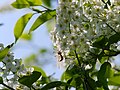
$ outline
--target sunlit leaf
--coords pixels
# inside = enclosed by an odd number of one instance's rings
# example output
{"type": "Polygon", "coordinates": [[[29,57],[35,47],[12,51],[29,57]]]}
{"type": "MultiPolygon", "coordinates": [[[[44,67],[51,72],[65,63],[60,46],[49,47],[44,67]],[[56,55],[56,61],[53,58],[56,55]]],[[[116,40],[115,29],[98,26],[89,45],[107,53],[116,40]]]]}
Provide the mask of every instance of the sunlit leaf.
{"type": "Polygon", "coordinates": [[[26,0],[30,5],[31,6],[40,6],[42,4],[41,0],[26,0]]]}
{"type": "Polygon", "coordinates": [[[15,43],[18,39],[19,39],[23,32],[25,27],[30,19],[32,17],[33,13],[29,13],[27,14],[26,14],[19,19],[16,24],[14,28],[15,43]]]}
{"type": "Polygon", "coordinates": [[[21,9],[22,8],[26,8],[30,6],[28,2],[25,0],[17,0],[11,4],[14,8],[21,9]]]}
{"type": "Polygon", "coordinates": [[[42,88],[39,90],[47,90],[57,87],[64,86],[68,86],[68,84],[64,82],[58,81],[53,81],[55,82],[51,82],[46,85],[42,88]]]}
{"type": "Polygon", "coordinates": [[[119,54],[120,54],[120,53],[119,49],[118,51],[110,50],[104,50],[105,54],[106,55],[110,57],[111,56],[115,56],[119,54]]]}
{"type": "Polygon", "coordinates": [[[15,43],[11,43],[13,44],[7,46],[7,47],[0,51],[0,60],[1,62],[3,58],[8,54],[9,50],[13,45],[15,43]]]}
{"type": "Polygon", "coordinates": [[[109,78],[109,84],[111,85],[120,86],[120,75],[119,75],[117,76],[116,76],[109,78]]]}
{"type": "Polygon", "coordinates": [[[27,76],[23,76],[22,78],[18,79],[19,83],[20,83],[30,88],[34,82],[35,82],[40,78],[41,74],[40,72],[34,71],[33,72],[31,75],[27,76]]]}
{"type": "Polygon", "coordinates": [[[35,66],[31,66],[35,69],[33,70],[36,71],[41,72],[42,76],[47,77],[47,76],[43,69],[39,67],[35,66]]]}
{"type": "Polygon", "coordinates": [[[41,25],[47,21],[51,19],[56,15],[56,11],[54,10],[50,11],[47,11],[39,16],[33,24],[31,28],[30,29],[29,33],[30,33],[36,29],[41,25]]]}
{"type": "Polygon", "coordinates": [[[13,7],[18,9],[27,8],[31,6],[40,6],[42,4],[41,0],[17,0],[11,4],[13,7]]]}
{"type": "Polygon", "coordinates": [[[56,20],[52,19],[50,20],[46,23],[47,31],[49,32],[55,28],[53,26],[55,25],[55,21],[56,20]]]}
{"type": "Polygon", "coordinates": [[[24,33],[23,33],[20,38],[20,39],[27,40],[31,40],[32,38],[32,34],[24,33]]]}

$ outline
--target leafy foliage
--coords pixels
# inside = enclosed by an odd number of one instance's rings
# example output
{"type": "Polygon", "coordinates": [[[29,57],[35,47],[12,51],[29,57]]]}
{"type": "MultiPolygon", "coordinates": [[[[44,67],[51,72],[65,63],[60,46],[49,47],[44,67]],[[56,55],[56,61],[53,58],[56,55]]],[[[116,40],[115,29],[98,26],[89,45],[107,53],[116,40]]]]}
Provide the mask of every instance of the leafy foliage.
{"type": "Polygon", "coordinates": [[[120,75],[114,75],[113,77],[109,78],[109,80],[108,84],[118,86],[120,85],[120,75]]]}
{"type": "Polygon", "coordinates": [[[8,54],[9,50],[14,44],[13,42],[12,44],[7,46],[7,47],[0,51],[0,60],[1,62],[3,58],[8,54]]]}
{"type": "Polygon", "coordinates": [[[98,71],[98,75],[97,76],[99,84],[102,85],[105,90],[109,90],[108,87],[107,82],[108,84],[107,79],[108,78],[113,76],[113,73],[111,69],[111,64],[108,62],[106,62],[102,64],[100,70],[98,71]]]}
{"type": "Polygon", "coordinates": [[[0,77],[0,84],[3,84],[3,79],[4,78],[0,77]]]}
{"type": "Polygon", "coordinates": [[[31,6],[40,6],[42,4],[41,0],[17,0],[11,4],[13,7],[18,9],[27,8],[31,6]]]}
{"type": "Polygon", "coordinates": [[[51,7],[51,0],[42,0],[43,4],[48,7],[51,7]]]}
{"type": "Polygon", "coordinates": [[[41,74],[43,77],[47,77],[46,73],[44,72],[42,68],[36,66],[32,66],[34,69],[34,71],[41,72],[41,74]]]}
{"type": "Polygon", "coordinates": [[[16,24],[14,28],[15,43],[18,39],[19,39],[23,32],[25,27],[30,19],[32,17],[33,13],[29,13],[27,14],[26,14],[19,19],[16,24]]]}
{"type": "Polygon", "coordinates": [[[46,85],[42,88],[39,90],[46,90],[51,89],[57,87],[63,86],[67,86],[68,85],[64,82],[58,81],[53,81],[55,82],[51,82],[46,85]]]}
{"type": "Polygon", "coordinates": [[[19,80],[19,84],[20,83],[30,88],[31,88],[33,83],[35,82],[40,78],[41,74],[40,72],[34,71],[33,72],[33,73],[27,76],[23,76],[22,78],[19,78],[18,82],[19,80]]]}
{"type": "Polygon", "coordinates": [[[47,21],[51,19],[56,15],[56,11],[54,10],[49,10],[51,11],[47,11],[40,15],[36,20],[30,29],[29,32],[30,33],[36,29],[41,25],[47,21]]]}

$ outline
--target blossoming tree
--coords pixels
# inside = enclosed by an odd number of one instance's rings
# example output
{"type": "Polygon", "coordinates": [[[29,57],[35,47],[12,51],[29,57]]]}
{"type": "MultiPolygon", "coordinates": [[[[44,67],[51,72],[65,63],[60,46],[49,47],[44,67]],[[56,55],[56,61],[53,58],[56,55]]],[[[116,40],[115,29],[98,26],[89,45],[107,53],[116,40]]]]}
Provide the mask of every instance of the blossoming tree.
{"type": "Polygon", "coordinates": [[[21,17],[17,22],[14,29],[15,42],[12,44],[5,47],[0,43],[0,61],[3,63],[0,69],[1,73],[0,84],[7,88],[12,90],[16,89],[19,90],[23,89],[34,90],[47,90],[51,89],[60,90],[68,90],[72,88],[79,90],[109,90],[113,88],[116,90],[118,90],[120,85],[120,70],[114,63],[114,57],[120,54],[119,44],[120,38],[120,0],[58,0],[58,7],[55,9],[50,9],[45,6],[43,6],[41,0],[17,0],[11,4],[14,8],[18,9],[25,8],[30,8],[35,12],[28,13],[21,17]],[[26,68],[21,63],[21,59],[15,59],[11,52],[8,50],[15,45],[22,34],[26,25],[29,21],[35,14],[40,14],[40,15],[33,24],[30,28],[29,34],[37,29],[41,25],[50,19],[54,19],[56,23],[54,30],[51,30],[50,33],[51,39],[53,42],[54,49],[56,53],[57,60],[60,66],[66,69],[61,77],[61,81],[50,81],[43,71],[38,69],[34,67],[26,68]],[[44,10],[40,10],[33,6],[39,6],[44,8],[44,10]],[[13,75],[9,78],[7,77],[13,75]]]}

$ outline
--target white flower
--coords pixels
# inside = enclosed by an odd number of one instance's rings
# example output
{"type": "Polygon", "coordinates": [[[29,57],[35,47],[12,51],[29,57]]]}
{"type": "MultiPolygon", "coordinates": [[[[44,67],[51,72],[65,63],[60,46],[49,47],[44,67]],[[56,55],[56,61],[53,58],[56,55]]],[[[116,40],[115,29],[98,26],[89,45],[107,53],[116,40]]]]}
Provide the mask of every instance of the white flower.
{"type": "MultiPolygon", "coordinates": [[[[112,2],[112,6],[113,4],[115,5],[112,9],[109,5],[108,8],[109,9],[104,9],[104,4],[102,1],[98,0],[57,0],[59,1],[59,5],[57,9],[56,26],[54,30],[51,33],[52,38],[51,39],[53,40],[53,44],[55,47],[56,51],[62,51],[63,55],[65,59],[60,63],[64,62],[67,63],[69,59],[71,63],[72,60],[75,60],[75,57],[72,57],[67,54],[69,53],[73,53],[76,49],[77,51],[76,53],[80,54],[80,56],[84,59],[85,59],[87,54],[85,54],[91,46],[91,40],[100,36],[101,35],[110,35],[114,34],[114,30],[113,32],[106,24],[107,23],[111,26],[117,30],[115,31],[120,31],[119,29],[120,25],[120,13],[119,15],[120,7],[119,5],[116,5],[120,2],[117,0],[112,2]]],[[[74,54],[73,56],[75,56],[74,54]]]]}

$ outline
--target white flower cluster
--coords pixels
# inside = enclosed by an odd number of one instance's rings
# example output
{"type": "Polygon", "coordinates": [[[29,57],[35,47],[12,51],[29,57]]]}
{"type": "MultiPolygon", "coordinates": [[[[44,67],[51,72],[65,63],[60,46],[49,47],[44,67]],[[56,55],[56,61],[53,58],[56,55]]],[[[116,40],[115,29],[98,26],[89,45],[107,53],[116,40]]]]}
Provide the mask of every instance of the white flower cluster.
{"type": "Polygon", "coordinates": [[[108,0],[104,0],[105,2],[101,2],[103,1],[101,0],[58,0],[59,5],[57,9],[56,26],[54,30],[52,31],[51,32],[52,39],[56,50],[63,60],[61,60],[62,62],[69,63],[75,60],[74,53],[81,55],[78,57],[80,57],[84,58],[86,53],[89,49],[92,41],[95,37],[96,38],[101,35],[109,35],[107,36],[114,34],[115,32],[115,31],[112,30],[111,27],[116,30],[116,32],[119,32],[120,32],[120,0],[110,0],[112,2],[106,2],[106,1],[110,1],[108,0]],[[61,51],[61,56],[60,54],[61,51]]]}
{"type": "MultiPolygon", "coordinates": [[[[30,74],[33,72],[33,67],[32,69],[30,68],[27,69],[27,67],[26,69],[22,63],[21,64],[22,60],[20,59],[14,59],[13,53],[9,52],[5,57],[0,63],[0,77],[4,78],[3,79],[3,82],[7,85],[13,88],[17,88],[20,87],[25,88],[23,87],[27,88],[19,83],[18,82],[17,80],[21,77],[25,75],[30,74]]],[[[3,44],[0,43],[0,50],[1,52],[4,48],[3,44]]]]}

